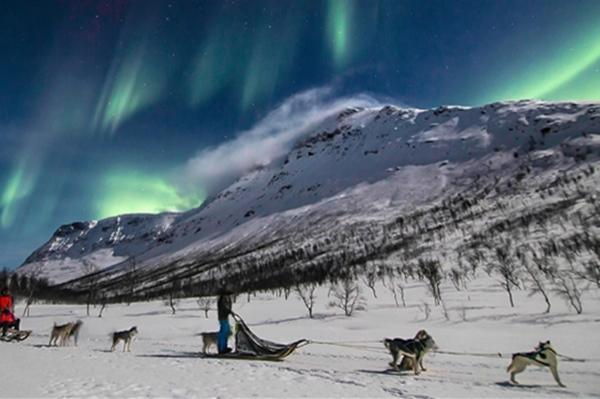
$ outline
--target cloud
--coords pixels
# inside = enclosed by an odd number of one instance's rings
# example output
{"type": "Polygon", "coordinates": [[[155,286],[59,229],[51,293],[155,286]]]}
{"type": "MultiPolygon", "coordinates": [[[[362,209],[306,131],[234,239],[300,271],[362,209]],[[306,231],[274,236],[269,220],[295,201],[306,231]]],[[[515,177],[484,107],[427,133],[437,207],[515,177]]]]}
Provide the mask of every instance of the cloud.
{"type": "Polygon", "coordinates": [[[329,117],[349,107],[371,107],[379,105],[378,101],[369,95],[361,94],[336,98],[333,88],[323,87],[308,90],[294,95],[284,101],[250,129],[238,133],[233,140],[221,144],[215,147],[204,149],[187,161],[178,179],[179,186],[188,192],[198,186],[210,194],[225,187],[234,180],[258,165],[266,165],[288,153],[299,138],[314,131],[315,127],[329,117]]]}

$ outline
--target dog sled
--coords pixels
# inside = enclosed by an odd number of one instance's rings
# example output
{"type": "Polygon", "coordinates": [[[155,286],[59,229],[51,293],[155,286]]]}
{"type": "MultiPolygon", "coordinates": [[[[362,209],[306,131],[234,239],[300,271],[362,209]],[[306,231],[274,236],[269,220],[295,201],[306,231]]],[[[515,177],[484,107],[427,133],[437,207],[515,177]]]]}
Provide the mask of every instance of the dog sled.
{"type": "Polygon", "coordinates": [[[203,357],[248,360],[281,361],[292,353],[297,349],[308,344],[308,340],[304,339],[298,340],[289,344],[283,344],[277,343],[263,339],[255,335],[239,315],[232,315],[236,323],[235,336],[235,351],[223,354],[207,354],[203,357]]]}
{"type": "Polygon", "coordinates": [[[19,342],[23,341],[29,337],[31,335],[32,331],[26,330],[18,330],[11,328],[7,330],[5,334],[0,335],[0,341],[7,342],[19,342]]]}

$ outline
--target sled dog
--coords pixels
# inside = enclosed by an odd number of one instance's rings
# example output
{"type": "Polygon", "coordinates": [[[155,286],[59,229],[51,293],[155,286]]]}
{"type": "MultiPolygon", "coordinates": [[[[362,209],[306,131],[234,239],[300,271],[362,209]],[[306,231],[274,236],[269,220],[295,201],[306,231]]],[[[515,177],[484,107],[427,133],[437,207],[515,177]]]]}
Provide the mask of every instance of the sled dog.
{"type": "MultiPolygon", "coordinates": [[[[398,369],[403,371],[412,370],[414,369],[413,358],[407,356],[403,356],[401,361],[399,365],[398,364],[398,369]]],[[[419,330],[413,339],[416,340],[425,340],[430,336],[427,332],[426,330],[419,330]]],[[[424,368],[423,371],[427,371],[424,368]]]]}
{"type": "Polygon", "coordinates": [[[392,339],[386,338],[384,342],[385,347],[389,350],[394,360],[388,364],[396,370],[401,370],[397,364],[400,356],[404,355],[412,360],[412,368],[414,371],[415,375],[420,374],[419,367],[422,371],[426,371],[423,365],[423,358],[428,352],[437,348],[436,344],[432,337],[424,331],[421,331],[416,335],[422,338],[406,339],[396,338],[392,339]]]}
{"type": "MultiPolygon", "coordinates": [[[[217,346],[218,338],[218,331],[216,332],[203,332],[200,334],[202,337],[203,346],[202,351],[205,354],[207,354],[208,349],[213,346],[217,346]]],[[[230,338],[233,334],[234,333],[230,330],[229,336],[230,338]]]]}
{"type": "Polygon", "coordinates": [[[68,336],[67,339],[68,340],[73,337],[74,346],[78,346],[78,341],[80,330],[83,324],[82,320],[77,320],[75,323],[68,336]]]}
{"type": "Polygon", "coordinates": [[[72,336],[76,346],[80,329],[83,322],[79,320],[75,322],[70,322],[62,325],[58,325],[55,323],[51,331],[50,337],[49,346],[66,346],[72,336]]]}
{"type": "Polygon", "coordinates": [[[137,327],[135,326],[128,330],[114,332],[112,335],[112,344],[111,351],[114,351],[119,342],[123,341],[123,352],[130,352],[132,342],[138,333],[137,327]]]}
{"type": "Polygon", "coordinates": [[[548,367],[550,370],[552,375],[560,387],[566,387],[560,380],[557,369],[557,353],[552,347],[550,341],[540,342],[533,352],[519,353],[513,353],[511,362],[506,371],[510,373],[510,381],[515,384],[519,384],[515,379],[515,375],[525,370],[528,365],[536,365],[542,367],[548,367]]]}

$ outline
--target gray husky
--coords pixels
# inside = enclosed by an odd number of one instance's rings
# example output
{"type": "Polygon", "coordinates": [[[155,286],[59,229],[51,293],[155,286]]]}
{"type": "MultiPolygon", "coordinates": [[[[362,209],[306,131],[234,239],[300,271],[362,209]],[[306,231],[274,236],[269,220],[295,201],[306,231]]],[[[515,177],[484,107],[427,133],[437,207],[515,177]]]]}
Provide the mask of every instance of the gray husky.
{"type": "Polygon", "coordinates": [[[394,339],[385,338],[384,343],[385,347],[389,350],[394,360],[388,364],[396,370],[400,370],[397,364],[400,356],[403,355],[408,358],[411,358],[414,372],[416,376],[420,373],[419,368],[423,371],[426,371],[423,365],[423,361],[424,357],[428,352],[437,348],[436,343],[430,335],[426,334],[423,338],[407,339],[396,338],[394,339]]]}
{"type": "Polygon", "coordinates": [[[112,335],[112,344],[111,351],[114,351],[119,342],[123,341],[123,352],[128,351],[126,352],[131,352],[131,344],[138,333],[137,327],[135,326],[128,330],[114,332],[112,335]]]}
{"type": "Polygon", "coordinates": [[[79,332],[83,323],[80,319],[75,322],[70,322],[62,325],[58,325],[55,323],[51,331],[50,337],[49,346],[55,345],[66,346],[71,338],[73,338],[75,346],[77,346],[78,340],[79,332]]]}
{"type": "Polygon", "coordinates": [[[548,367],[559,386],[566,387],[560,380],[557,369],[557,353],[552,347],[550,341],[540,342],[533,352],[519,353],[513,354],[511,363],[506,370],[510,373],[510,379],[513,384],[518,384],[515,378],[515,375],[525,370],[528,365],[536,365],[542,367],[548,367]]]}

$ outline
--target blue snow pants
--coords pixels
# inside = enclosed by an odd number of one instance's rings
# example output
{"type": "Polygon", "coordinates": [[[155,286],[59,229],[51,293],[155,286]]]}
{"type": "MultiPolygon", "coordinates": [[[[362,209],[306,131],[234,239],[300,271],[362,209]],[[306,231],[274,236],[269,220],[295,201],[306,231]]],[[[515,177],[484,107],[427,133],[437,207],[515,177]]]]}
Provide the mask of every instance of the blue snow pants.
{"type": "Polygon", "coordinates": [[[227,349],[228,340],[230,333],[230,325],[228,319],[222,319],[224,320],[219,320],[220,328],[218,335],[218,353],[225,353],[227,349]]]}

